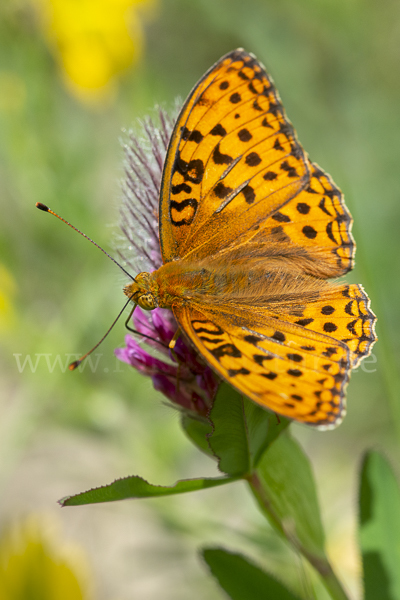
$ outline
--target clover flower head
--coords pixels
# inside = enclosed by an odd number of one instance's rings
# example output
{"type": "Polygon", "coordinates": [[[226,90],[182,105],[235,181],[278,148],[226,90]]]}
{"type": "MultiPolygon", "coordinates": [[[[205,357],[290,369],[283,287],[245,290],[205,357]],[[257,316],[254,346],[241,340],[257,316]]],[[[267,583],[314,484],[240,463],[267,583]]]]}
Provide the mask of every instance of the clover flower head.
{"type": "MultiPolygon", "coordinates": [[[[121,230],[123,235],[118,251],[120,258],[130,271],[134,273],[157,270],[162,264],[159,240],[158,218],[159,196],[163,166],[168,144],[173,128],[173,119],[161,108],[158,112],[158,123],[149,117],[140,122],[142,133],[140,138],[131,132],[125,145],[125,179],[123,185],[123,202],[121,210],[121,230]]],[[[126,346],[115,350],[116,356],[143,374],[151,377],[154,387],[180,408],[206,415],[211,405],[219,385],[219,379],[181,334],[172,353],[168,346],[179,326],[170,310],[157,308],[152,311],[143,311],[136,306],[133,316],[133,326],[139,335],[137,340],[128,334],[125,339],[126,346]]]]}

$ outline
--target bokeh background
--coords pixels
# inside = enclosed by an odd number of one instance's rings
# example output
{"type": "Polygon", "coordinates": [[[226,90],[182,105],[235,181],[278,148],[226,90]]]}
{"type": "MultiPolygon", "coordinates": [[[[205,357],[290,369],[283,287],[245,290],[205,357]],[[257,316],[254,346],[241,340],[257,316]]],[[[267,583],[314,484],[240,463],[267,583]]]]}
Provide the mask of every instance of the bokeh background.
{"type": "MultiPolygon", "coordinates": [[[[216,466],[191,445],[180,429],[178,413],[165,406],[149,381],[113,358],[113,349],[123,344],[124,330],[122,321],[99,349],[98,366],[71,373],[65,369],[72,355],[85,352],[101,337],[122,306],[124,279],[116,267],[91,245],[55,219],[35,209],[35,201],[45,202],[112,253],[116,235],[123,174],[122,129],[135,128],[137,119],[153,112],[156,104],[172,109],[176,96],[185,97],[201,75],[225,53],[239,46],[255,53],[272,74],[289,115],[306,150],[341,186],[355,221],[353,230],[357,245],[357,266],[348,281],[364,283],[378,318],[378,341],[371,356],[354,374],[348,390],[348,416],[337,430],[325,433],[294,425],[293,430],[314,464],[331,561],[355,600],[360,598],[360,565],[356,547],[357,480],[362,454],[369,447],[384,451],[399,474],[400,406],[399,383],[400,323],[400,201],[399,174],[400,152],[400,4],[394,0],[155,0],[2,0],[0,10],[0,324],[1,337],[0,470],[0,553],[20,555],[17,572],[36,564],[40,552],[75,565],[79,584],[69,598],[172,600],[223,598],[196,554],[199,546],[213,543],[244,551],[271,571],[291,580],[296,587],[307,591],[309,570],[271,533],[242,484],[177,497],[60,509],[55,500],[129,474],[139,474],[153,483],[170,484],[180,478],[216,474],[216,466]]],[[[327,597],[315,582],[319,599],[327,597]]]]}

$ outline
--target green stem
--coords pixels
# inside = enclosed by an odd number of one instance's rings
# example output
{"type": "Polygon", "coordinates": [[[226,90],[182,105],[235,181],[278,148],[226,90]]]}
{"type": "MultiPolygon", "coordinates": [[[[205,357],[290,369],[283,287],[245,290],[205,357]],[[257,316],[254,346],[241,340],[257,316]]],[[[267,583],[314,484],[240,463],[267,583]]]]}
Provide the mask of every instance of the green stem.
{"type": "Polygon", "coordinates": [[[288,534],[268,497],[263,488],[256,472],[255,472],[247,479],[252,492],[256,499],[260,509],[272,526],[281,536],[285,538],[296,551],[301,553],[319,574],[326,589],[333,600],[350,600],[349,597],[342,586],[326,557],[322,558],[311,554],[292,536],[288,534]]]}
{"type": "Polygon", "coordinates": [[[320,574],[325,587],[331,596],[335,600],[349,600],[349,597],[346,593],[328,561],[326,562],[327,566],[329,567],[329,571],[325,573],[325,575],[320,574]]]}

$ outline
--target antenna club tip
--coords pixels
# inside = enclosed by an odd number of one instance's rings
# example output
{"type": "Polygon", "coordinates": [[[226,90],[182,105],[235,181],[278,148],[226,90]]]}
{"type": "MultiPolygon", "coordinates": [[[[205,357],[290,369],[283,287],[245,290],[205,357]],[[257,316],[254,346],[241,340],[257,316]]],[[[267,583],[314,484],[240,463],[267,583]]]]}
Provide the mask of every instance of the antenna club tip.
{"type": "Polygon", "coordinates": [[[44,204],[40,202],[36,202],[36,207],[41,210],[45,212],[47,212],[49,211],[49,207],[48,207],[44,204]]]}
{"type": "Polygon", "coordinates": [[[77,360],[73,362],[68,366],[69,370],[73,371],[74,370],[80,365],[81,361],[82,360],[77,360]]]}

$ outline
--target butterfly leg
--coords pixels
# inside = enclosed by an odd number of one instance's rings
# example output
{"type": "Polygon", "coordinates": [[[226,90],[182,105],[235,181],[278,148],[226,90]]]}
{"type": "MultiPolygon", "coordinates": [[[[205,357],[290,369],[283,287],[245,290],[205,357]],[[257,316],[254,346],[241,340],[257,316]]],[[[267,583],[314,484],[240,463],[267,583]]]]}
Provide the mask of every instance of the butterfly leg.
{"type": "MultiPolygon", "coordinates": [[[[132,333],[133,333],[141,337],[141,338],[145,338],[150,340],[164,347],[165,348],[169,348],[164,343],[160,341],[155,338],[145,334],[129,326],[129,324],[128,324],[137,305],[135,304],[131,311],[130,312],[125,322],[125,328],[132,333]]],[[[177,334],[180,331],[178,330],[177,334]]]]}
{"type": "Polygon", "coordinates": [[[130,327],[129,326],[128,324],[130,320],[137,305],[135,303],[130,311],[128,316],[125,322],[125,328],[132,332],[137,333],[139,333],[138,332],[130,327]]]}

